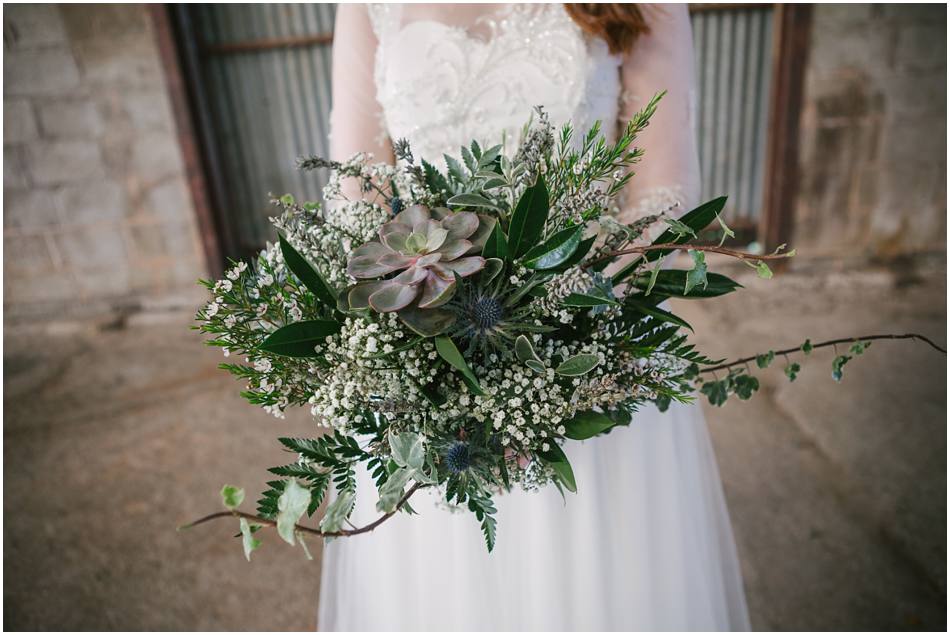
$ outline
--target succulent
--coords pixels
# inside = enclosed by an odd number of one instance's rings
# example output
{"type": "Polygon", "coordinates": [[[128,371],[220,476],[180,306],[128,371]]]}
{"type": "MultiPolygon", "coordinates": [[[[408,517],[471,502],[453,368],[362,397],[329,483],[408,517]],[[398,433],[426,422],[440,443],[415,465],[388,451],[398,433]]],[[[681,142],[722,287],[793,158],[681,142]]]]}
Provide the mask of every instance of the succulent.
{"type": "Polygon", "coordinates": [[[379,312],[437,309],[451,300],[456,290],[456,277],[463,278],[482,271],[487,261],[479,255],[493,228],[494,219],[469,212],[452,212],[444,208],[430,209],[422,205],[414,205],[401,211],[379,229],[379,240],[366,243],[354,251],[347,265],[348,274],[361,280],[348,291],[349,306],[355,309],[370,308],[379,312]]]}

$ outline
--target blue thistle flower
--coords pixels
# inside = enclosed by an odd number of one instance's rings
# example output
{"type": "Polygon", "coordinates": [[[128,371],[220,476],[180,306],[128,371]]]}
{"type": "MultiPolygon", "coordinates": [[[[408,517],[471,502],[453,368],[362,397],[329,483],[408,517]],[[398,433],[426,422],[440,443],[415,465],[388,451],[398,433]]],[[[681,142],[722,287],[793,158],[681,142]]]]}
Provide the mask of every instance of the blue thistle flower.
{"type": "Polygon", "coordinates": [[[455,473],[459,473],[469,469],[471,462],[471,458],[468,445],[462,442],[455,442],[449,449],[445,457],[445,463],[449,470],[455,473]]]}
{"type": "Polygon", "coordinates": [[[390,205],[393,216],[402,211],[405,207],[403,201],[398,197],[394,197],[390,199],[390,205]]]}

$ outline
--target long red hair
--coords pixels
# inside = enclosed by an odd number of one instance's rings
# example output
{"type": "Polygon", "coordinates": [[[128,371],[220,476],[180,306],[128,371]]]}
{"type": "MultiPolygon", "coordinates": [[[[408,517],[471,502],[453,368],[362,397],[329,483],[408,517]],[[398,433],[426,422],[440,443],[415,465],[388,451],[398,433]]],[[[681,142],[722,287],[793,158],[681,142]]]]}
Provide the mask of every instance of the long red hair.
{"type": "Polygon", "coordinates": [[[565,3],[566,12],[580,27],[585,32],[590,35],[602,38],[607,44],[611,53],[616,54],[629,51],[637,37],[648,32],[649,28],[646,22],[640,5],[632,3],[565,3]]]}

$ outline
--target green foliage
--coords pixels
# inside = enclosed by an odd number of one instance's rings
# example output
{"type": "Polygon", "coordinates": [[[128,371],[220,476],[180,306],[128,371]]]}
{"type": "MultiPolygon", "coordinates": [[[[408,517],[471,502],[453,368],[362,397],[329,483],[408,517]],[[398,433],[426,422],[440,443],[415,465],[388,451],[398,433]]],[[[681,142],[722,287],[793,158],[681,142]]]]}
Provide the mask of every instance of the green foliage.
{"type": "Polygon", "coordinates": [[[802,352],[806,355],[810,355],[813,349],[813,346],[810,339],[806,339],[806,341],[802,344],[801,348],[802,352]]]}
{"type": "Polygon", "coordinates": [[[692,298],[701,299],[715,297],[730,293],[742,285],[721,274],[711,273],[706,274],[706,284],[700,287],[687,287],[687,278],[690,271],[670,269],[668,270],[657,270],[653,276],[638,275],[632,281],[637,288],[644,290],[652,283],[651,293],[661,299],[671,297],[692,298]],[[690,288],[685,294],[682,290],[690,288]],[[650,279],[655,276],[655,280],[650,279]]]}
{"type": "Polygon", "coordinates": [[[739,374],[734,377],[732,383],[732,387],[735,394],[742,400],[749,400],[755,392],[759,389],[759,382],[757,378],[747,374],[739,374]]]}
{"type": "Polygon", "coordinates": [[[498,258],[504,260],[508,259],[509,254],[507,238],[502,228],[500,223],[495,223],[491,233],[482,252],[483,257],[487,259],[492,258],[498,258]]]}
{"type": "Polygon", "coordinates": [[[728,379],[710,381],[703,384],[700,390],[702,394],[706,395],[711,405],[716,406],[722,406],[726,401],[728,397],[729,387],[732,380],[728,379]]]}
{"type": "Polygon", "coordinates": [[[321,355],[315,351],[316,347],[324,344],[327,337],[338,333],[341,328],[341,323],[330,320],[309,320],[289,324],[280,328],[269,335],[260,346],[261,350],[289,357],[318,357],[321,355]]]}
{"type": "Polygon", "coordinates": [[[848,355],[839,355],[832,361],[832,377],[836,382],[840,382],[843,377],[843,368],[846,363],[852,359],[852,357],[848,355]]]}
{"type": "Polygon", "coordinates": [[[225,507],[232,510],[238,508],[244,500],[245,496],[245,492],[243,488],[230,485],[224,485],[221,491],[222,501],[225,507]]]}
{"type": "Polygon", "coordinates": [[[578,293],[571,293],[560,303],[565,306],[576,307],[593,307],[609,305],[614,306],[620,304],[616,301],[610,298],[578,293]]]}
{"type": "Polygon", "coordinates": [[[569,358],[560,364],[555,370],[556,374],[568,376],[581,376],[586,374],[595,368],[600,363],[600,359],[598,355],[590,354],[579,354],[569,358]]]}
{"type": "Polygon", "coordinates": [[[345,489],[339,492],[335,500],[329,504],[319,526],[322,531],[331,533],[340,531],[352,511],[355,504],[355,489],[345,489]]]}
{"type": "Polygon", "coordinates": [[[584,229],[582,225],[565,229],[558,232],[545,242],[529,250],[524,257],[524,265],[530,269],[543,270],[556,268],[562,265],[573,255],[580,245],[584,229]]]}
{"type": "Polygon", "coordinates": [[[760,369],[764,369],[768,368],[775,359],[775,352],[771,350],[766,353],[757,355],[756,356],[756,364],[760,369]]]}
{"type": "Polygon", "coordinates": [[[616,425],[615,421],[606,415],[595,411],[588,410],[576,413],[574,417],[563,423],[566,430],[565,436],[570,439],[577,440],[584,440],[606,432],[616,425]]]}
{"type": "Polygon", "coordinates": [[[708,286],[708,280],[707,276],[708,272],[707,266],[705,260],[705,255],[702,251],[694,250],[689,250],[689,254],[693,261],[693,267],[687,272],[685,282],[684,295],[688,295],[693,289],[700,286],[705,290],[708,286]]]}
{"type": "Polygon", "coordinates": [[[796,362],[792,362],[787,365],[784,369],[784,374],[788,377],[789,381],[795,381],[799,372],[800,372],[801,368],[800,364],[796,362]]]}
{"type": "Polygon", "coordinates": [[[461,353],[452,340],[447,337],[441,336],[434,339],[436,350],[440,356],[454,368],[462,374],[462,377],[470,391],[477,395],[483,395],[484,393],[479,385],[476,377],[461,353]]]}
{"type": "Polygon", "coordinates": [[[553,441],[549,443],[549,449],[538,453],[539,458],[553,470],[560,483],[569,491],[573,492],[577,492],[576,480],[571,466],[563,450],[553,441]]]}
{"type": "Polygon", "coordinates": [[[521,197],[511,216],[508,229],[508,238],[509,256],[516,259],[523,256],[535,245],[540,241],[549,213],[549,197],[544,178],[539,176],[535,184],[527,188],[521,197]]]}
{"type": "Polygon", "coordinates": [[[283,236],[279,234],[279,243],[285,263],[292,273],[327,307],[334,309],[337,304],[337,291],[330,286],[323,277],[283,236]]]}

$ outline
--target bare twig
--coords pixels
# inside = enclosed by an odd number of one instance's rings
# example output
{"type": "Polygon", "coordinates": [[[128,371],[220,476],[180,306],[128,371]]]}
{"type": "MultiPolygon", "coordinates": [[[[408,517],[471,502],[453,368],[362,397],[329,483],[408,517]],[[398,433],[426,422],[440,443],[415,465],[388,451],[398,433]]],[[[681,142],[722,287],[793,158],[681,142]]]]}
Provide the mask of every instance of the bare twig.
{"type": "MultiPolygon", "coordinates": [[[[941,347],[925,336],[913,333],[907,334],[886,334],[857,337],[841,338],[827,341],[812,345],[812,350],[831,346],[835,347],[839,344],[853,343],[877,340],[889,340],[912,339],[924,342],[940,352],[946,354],[946,349],[941,347]]],[[[745,364],[755,360],[757,356],[752,356],[701,369],[701,373],[727,369],[741,364],[745,364]]],[[[784,355],[801,351],[802,346],[775,351],[775,355],[784,355]]]]}
{"type": "MultiPolygon", "coordinates": [[[[334,532],[326,532],[310,527],[299,524],[295,525],[296,530],[306,533],[323,537],[342,537],[358,535],[372,531],[395,514],[417,490],[428,486],[417,482],[411,487],[399,501],[393,511],[384,514],[368,525],[348,530],[344,529],[334,532]]],[[[180,527],[179,530],[188,529],[215,519],[228,517],[237,518],[243,518],[263,525],[276,526],[276,520],[268,519],[237,510],[232,510],[210,514],[184,526],[180,527]]]]}
{"type": "Polygon", "coordinates": [[[664,250],[695,251],[709,252],[722,254],[742,260],[749,261],[779,260],[793,257],[793,252],[783,253],[761,254],[750,253],[713,245],[700,245],[669,243],[661,243],[652,245],[632,247],[606,253],[585,263],[582,268],[586,269],[596,263],[622,255],[639,254],[644,254],[648,252],[664,250]]]}

